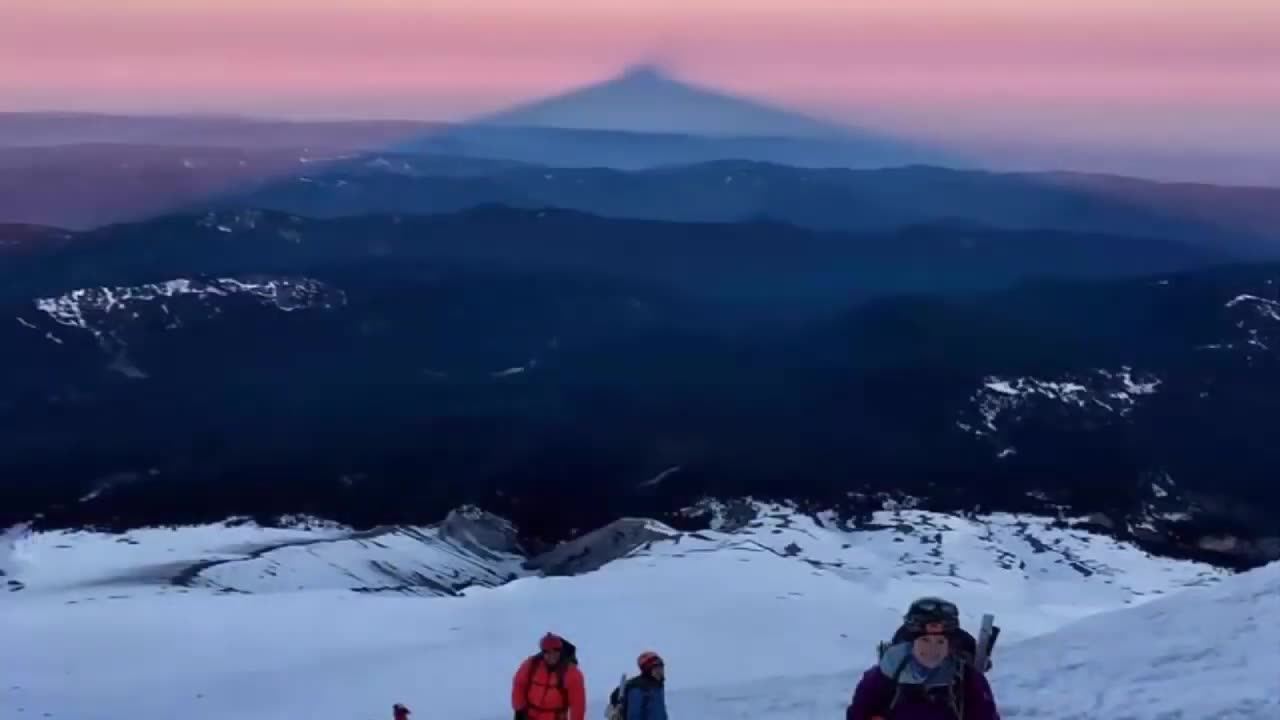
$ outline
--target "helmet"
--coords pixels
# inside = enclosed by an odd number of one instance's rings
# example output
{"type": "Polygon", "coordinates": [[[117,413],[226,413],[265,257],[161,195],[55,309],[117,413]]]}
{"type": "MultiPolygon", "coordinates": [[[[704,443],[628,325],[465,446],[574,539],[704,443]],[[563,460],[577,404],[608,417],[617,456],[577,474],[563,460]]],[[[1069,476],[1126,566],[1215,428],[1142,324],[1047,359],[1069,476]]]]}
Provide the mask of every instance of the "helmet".
{"type": "Polygon", "coordinates": [[[637,665],[642,672],[647,671],[654,667],[659,667],[664,665],[664,661],[656,652],[650,651],[645,651],[640,654],[637,659],[637,665]]]}
{"type": "Polygon", "coordinates": [[[540,650],[544,651],[560,650],[563,646],[563,640],[558,636],[548,631],[541,639],[539,644],[540,650]]]}
{"type": "Polygon", "coordinates": [[[939,597],[923,597],[913,601],[904,616],[904,624],[906,628],[914,632],[951,632],[959,629],[959,616],[958,607],[953,603],[939,597]]]}
{"type": "Polygon", "coordinates": [[[407,717],[411,712],[406,706],[400,703],[393,704],[393,715],[397,718],[407,717]]]}

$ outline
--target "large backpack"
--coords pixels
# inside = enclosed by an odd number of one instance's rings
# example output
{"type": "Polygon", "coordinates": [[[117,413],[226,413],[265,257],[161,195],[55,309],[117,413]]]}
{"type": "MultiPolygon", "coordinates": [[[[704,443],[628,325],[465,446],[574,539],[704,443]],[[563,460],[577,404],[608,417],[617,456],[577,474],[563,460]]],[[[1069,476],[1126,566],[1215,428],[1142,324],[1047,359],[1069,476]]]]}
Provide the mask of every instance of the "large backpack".
{"type": "MultiPolygon", "coordinates": [[[[605,709],[605,720],[626,720],[628,711],[627,702],[630,689],[640,680],[640,675],[629,679],[623,674],[617,687],[612,690],[609,697],[609,701],[605,709]]],[[[648,694],[645,694],[643,703],[648,703],[648,694]]]]}
{"type": "MultiPolygon", "coordinates": [[[[563,661],[577,666],[578,660],[576,653],[576,646],[571,642],[565,638],[561,637],[562,646],[561,653],[561,657],[563,661]]],[[[562,663],[561,668],[565,667],[562,663]]]]}

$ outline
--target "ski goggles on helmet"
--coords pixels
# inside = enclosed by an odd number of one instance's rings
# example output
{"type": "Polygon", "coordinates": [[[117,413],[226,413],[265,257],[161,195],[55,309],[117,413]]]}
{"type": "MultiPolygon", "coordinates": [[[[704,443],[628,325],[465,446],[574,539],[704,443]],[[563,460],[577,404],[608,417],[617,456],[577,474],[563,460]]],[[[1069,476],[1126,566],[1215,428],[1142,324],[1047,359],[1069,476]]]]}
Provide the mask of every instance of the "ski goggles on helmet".
{"type": "Polygon", "coordinates": [[[944,618],[959,618],[958,606],[948,601],[936,598],[922,598],[912,603],[908,611],[908,616],[926,616],[944,618]]]}
{"type": "Polygon", "coordinates": [[[907,626],[912,629],[921,632],[948,632],[959,627],[959,616],[958,607],[953,603],[937,598],[923,598],[912,603],[904,619],[907,626]]]}

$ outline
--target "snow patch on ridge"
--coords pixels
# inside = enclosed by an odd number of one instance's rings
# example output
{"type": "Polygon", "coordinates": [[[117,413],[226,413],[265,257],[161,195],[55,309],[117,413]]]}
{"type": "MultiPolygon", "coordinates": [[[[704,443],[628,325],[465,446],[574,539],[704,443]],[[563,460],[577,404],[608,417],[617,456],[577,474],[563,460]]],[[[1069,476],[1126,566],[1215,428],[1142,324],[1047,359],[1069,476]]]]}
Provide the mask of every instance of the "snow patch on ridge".
{"type": "Polygon", "coordinates": [[[1128,417],[1144,397],[1155,394],[1163,381],[1151,374],[1136,372],[1126,365],[1117,371],[1098,369],[1051,380],[1028,377],[986,376],[982,385],[970,398],[971,407],[955,425],[976,437],[997,440],[999,458],[1016,454],[1016,449],[999,441],[1002,433],[1016,426],[1026,417],[1046,407],[1092,419],[1111,421],[1128,417]]]}
{"type": "Polygon", "coordinates": [[[302,277],[264,277],[250,279],[220,278],[206,280],[183,278],[134,286],[80,288],[59,296],[39,298],[34,301],[34,307],[58,325],[89,332],[101,342],[114,336],[113,327],[119,323],[140,320],[143,307],[152,306],[166,319],[166,328],[182,326],[182,316],[172,302],[197,302],[207,315],[217,315],[221,311],[212,301],[242,296],[283,312],[340,307],[346,304],[345,293],[318,280],[302,277]]]}

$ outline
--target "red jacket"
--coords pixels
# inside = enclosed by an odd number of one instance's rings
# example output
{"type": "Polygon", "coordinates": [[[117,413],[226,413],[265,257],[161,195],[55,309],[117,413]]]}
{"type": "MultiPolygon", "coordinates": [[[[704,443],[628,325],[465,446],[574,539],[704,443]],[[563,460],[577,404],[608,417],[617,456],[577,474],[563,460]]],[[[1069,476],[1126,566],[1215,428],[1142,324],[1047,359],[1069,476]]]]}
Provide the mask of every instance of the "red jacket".
{"type": "Polygon", "coordinates": [[[560,684],[559,671],[549,669],[539,656],[533,656],[524,660],[514,675],[512,689],[512,708],[516,711],[525,710],[529,720],[581,720],[585,719],[585,685],[583,675],[576,664],[568,663],[563,670],[563,688],[560,684]]]}

